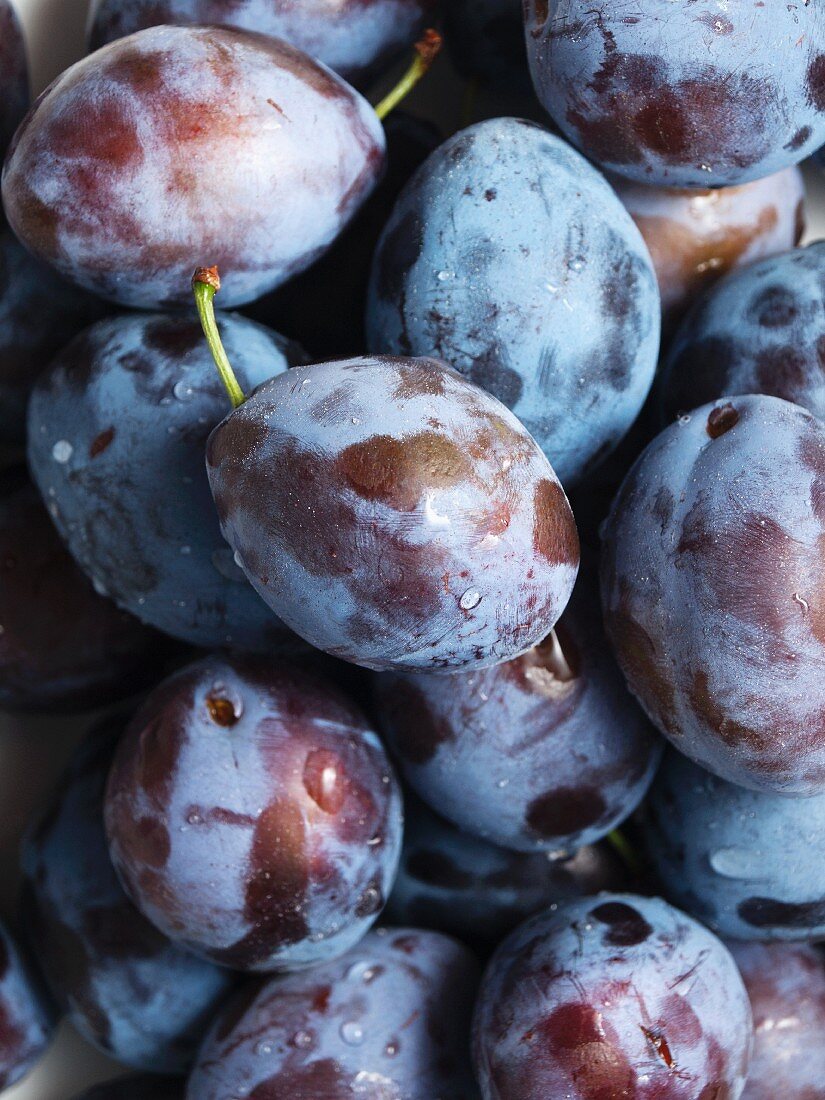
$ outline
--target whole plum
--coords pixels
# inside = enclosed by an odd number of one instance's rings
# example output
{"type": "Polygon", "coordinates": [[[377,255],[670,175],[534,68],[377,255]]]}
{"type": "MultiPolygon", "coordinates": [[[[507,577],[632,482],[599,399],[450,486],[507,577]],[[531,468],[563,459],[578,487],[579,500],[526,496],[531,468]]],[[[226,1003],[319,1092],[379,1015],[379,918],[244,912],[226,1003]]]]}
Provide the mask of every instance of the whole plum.
{"type": "Polygon", "coordinates": [[[184,25],[207,24],[229,26],[285,40],[320,61],[352,83],[363,85],[382,73],[405,47],[411,47],[435,13],[436,0],[298,0],[191,0],[96,0],[90,15],[89,38],[92,49],[140,30],[162,24],[184,25]]]}
{"type": "Polygon", "coordinates": [[[386,674],[376,678],[376,709],[379,723],[407,781],[428,805],[464,831],[513,850],[571,852],[604,837],[635,809],[649,786],[661,756],[661,740],[627,690],[603,633],[597,587],[591,576],[583,572],[559,625],[544,641],[522,655],[490,669],[435,676],[424,673],[386,674]]]}
{"type": "Polygon", "coordinates": [[[718,9],[689,0],[636,0],[631,4],[600,0],[525,0],[526,39],[532,75],[538,97],[558,126],[586,155],[607,169],[643,183],[680,187],[719,187],[760,179],[801,161],[825,142],[825,10],[817,3],[786,3],[782,0],[728,0],[718,9]]]}
{"type": "MultiPolygon", "coordinates": [[[[204,450],[209,434],[225,413],[226,397],[197,320],[153,314],[116,316],[83,332],[60,354],[40,380],[31,398],[29,420],[29,465],[68,548],[96,586],[137,617],[167,633],[197,645],[271,651],[294,638],[249,585],[222,538],[204,467],[204,450]]],[[[245,386],[252,387],[300,360],[298,349],[245,317],[222,316],[221,330],[245,386]]]]}
{"type": "Polygon", "coordinates": [[[619,890],[628,885],[628,876],[620,860],[607,845],[582,848],[568,859],[553,859],[542,853],[521,853],[495,846],[461,831],[437,816],[412,795],[405,798],[404,845],[396,881],[387,906],[386,917],[392,923],[430,928],[453,935],[487,954],[523,920],[552,903],[605,890],[619,890]]]}
{"type": "Polygon", "coordinates": [[[671,751],[657,777],[648,802],[645,840],[656,874],[670,898],[725,937],[743,940],[812,940],[825,938],[825,794],[803,799],[752,791],[714,777],[678,754],[671,751]]]}
{"type": "Polygon", "coordinates": [[[118,880],[108,854],[103,822],[103,801],[106,778],[122,723],[114,721],[96,730],[76,754],[44,815],[31,825],[23,845],[24,898],[23,909],[29,942],[54,996],[80,1032],[97,1047],[126,1065],[157,1072],[185,1073],[193,1059],[204,1032],[233,985],[233,975],[174,946],[129,902],[118,880]]]}
{"type": "Polygon", "coordinates": [[[825,418],[825,299],[825,242],[821,242],[765,259],[725,278],[695,306],[677,332],[665,360],[657,394],[661,415],[669,419],[697,405],[730,394],[765,393],[797,403],[821,419],[825,418]]]}
{"type": "Polygon", "coordinates": [[[702,406],[663,431],[647,448],[626,477],[603,529],[602,591],[606,630],[630,687],[657,726],[680,751],[723,778],[756,789],[808,796],[825,790],[825,699],[820,672],[825,655],[825,426],[800,407],[770,396],[750,395],[702,406]]]}
{"type": "Polygon", "coordinates": [[[89,709],[139,692],[156,676],[169,653],[165,641],[97,593],[63,546],[37,492],[18,469],[0,474],[0,699],[0,708],[11,711],[62,712],[89,709]]]}
{"type": "Polygon", "coordinates": [[[343,229],[372,189],[384,166],[384,136],[379,120],[369,104],[333,73],[285,42],[228,28],[159,26],[115,42],[71,67],[50,86],[17,134],[3,173],[3,200],[10,225],[25,246],[74,282],[125,305],[152,308],[188,304],[190,275],[197,257],[206,253],[231,277],[226,306],[249,302],[309,265],[343,229]]]}
{"type": "Polygon", "coordinates": [[[6,927],[0,923],[0,1091],[9,1088],[29,1072],[45,1051],[51,1039],[53,1027],[52,1009],[40,988],[37,978],[29,968],[6,927]]]}
{"type": "Polygon", "coordinates": [[[614,449],[639,412],[653,380],[659,346],[660,304],[654,269],[639,231],[603,177],[563,141],[536,124],[510,117],[483,121],[455,135],[434,152],[406,186],[386,226],[375,255],[367,311],[368,347],[375,353],[438,356],[497,397],[517,414],[546,454],[564,485],[577,479],[614,449]]]}
{"type": "Polygon", "coordinates": [[[825,965],[821,951],[804,945],[778,945],[732,944],[731,950],[748,992],[754,1018],[755,1040],[748,1081],[741,1100],[821,1100],[825,1086],[825,1049],[821,1040],[825,1027],[825,965]]]}
{"type": "Polygon", "coordinates": [[[568,901],[527,921],[502,944],[485,973],[475,1013],[474,1032],[475,1063],[483,1100],[617,1100],[624,1097],[652,1100],[738,1100],[744,1086],[752,1039],[752,1020],[747,995],[734,962],[724,945],[702,926],[661,900],[622,894],[602,894],[597,897],[568,901]]]}
{"type": "Polygon", "coordinates": [[[105,812],[111,855],[128,893],[148,918],[171,939],[216,962],[247,971],[291,971],[337,957],[358,941],[375,921],[392,886],[401,847],[402,815],[400,793],[383,748],[361,712],[330,683],[281,662],[244,663],[209,657],[171,677],[152,694],[132,721],[119,747],[109,779],[105,812]]]}
{"type": "Polygon", "coordinates": [[[211,433],[207,450],[208,473],[223,531],[252,585],[284,621],[310,643],[336,656],[372,668],[431,668],[492,664],[525,650],[547,635],[566,604],[576,576],[579,554],[577,532],[567,499],[549,463],[523,427],[502,404],[436,360],[376,357],[298,367],[262,385],[211,433]]]}
{"type": "Polygon", "coordinates": [[[178,1077],[160,1077],[151,1073],[120,1078],[95,1086],[74,1099],[77,1100],[185,1100],[185,1083],[178,1077]]]}
{"type": "Polygon", "coordinates": [[[28,108],[29,100],[29,79],[25,45],[20,24],[11,0],[0,0],[0,164],[5,156],[7,148],[16,129],[28,108]]]}
{"type": "Polygon", "coordinates": [[[105,303],[59,277],[47,266],[34,259],[17,241],[9,231],[0,229],[0,442],[12,445],[24,442],[28,398],[37,378],[57,352],[84,328],[105,315],[109,308],[105,303]]]}
{"type": "Polygon", "coordinates": [[[186,1093],[188,1100],[220,1100],[241,1094],[252,1100],[281,1100],[289,1097],[324,1100],[345,1100],[359,1096],[375,1100],[474,1100],[477,1095],[469,1062],[470,1017],[479,976],[477,962],[470,952],[456,941],[437,933],[410,929],[378,929],[341,958],[301,974],[251,986],[246,996],[219,1018],[206,1040],[186,1093]]]}
{"type": "Polygon", "coordinates": [[[442,0],[446,44],[455,67],[462,77],[509,92],[514,91],[532,93],[524,36],[522,5],[520,0],[442,0]]]}
{"type": "Polygon", "coordinates": [[[800,242],[805,228],[804,183],[800,169],[793,167],[761,180],[735,187],[707,190],[685,190],[653,187],[616,178],[613,182],[617,193],[638,226],[650,251],[660,288],[665,331],[669,334],[695,299],[730,270],[791,248],[800,242]]]}

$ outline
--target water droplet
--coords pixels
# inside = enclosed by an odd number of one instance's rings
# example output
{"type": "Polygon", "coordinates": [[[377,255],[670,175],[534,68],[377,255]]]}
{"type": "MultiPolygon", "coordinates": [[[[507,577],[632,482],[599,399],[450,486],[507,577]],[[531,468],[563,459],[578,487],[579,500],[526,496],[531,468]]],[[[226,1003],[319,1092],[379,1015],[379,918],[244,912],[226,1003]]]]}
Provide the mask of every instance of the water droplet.
{"type": "Polygon", "coordinates": [[[748,849],[733,847],[725,847],[711,853],[709,857],[709,861],[712,868],[716,873],[726,878],[746,880],[758,879],[764,874],[764,856],[761,852],[748,849]]]}
{"type": "Polygon", "coordinates": [[[180,546],[180,554],[186,556],[191,555],[191,546],[187,545],[180,546]]]}
{"type": "Polygon", "coordinates": [[[580,257],[575,257],[569,260],[567,265],[569,269],[575,272],[581,271],[585,266],[584,260],[580,257]]]}
{"type": "Polygon", "coordinates": [[[345,1021],[340,1028],[340,1035],[344,1042],[351,1046],[357,1046],[362,1044],[364,1040],[364,1031],[362,1026],[358,1023],[354,1021],[345,1021]]]}
{"type": "Polygon", "coordinates": [[[168,406],[172,404],[172,398],[167,395],[160,399],[159,404],[162,406],[168,406]]]}
{"type": "Polygon", "coordinates": [[[303,1029],[296,1032],[292,1039],[292,1045],[299,1049],[309,1049],[315,1044],[315,1037],[313,1032],[303,1029]]]}
{"type": "Polygon", "coordinates": [[[391,1039],[386,1045],[383,1052],[389,1057],[394,1057],[398,1054],[400,1047],[400,1043],[395,1039],[391,1039]]]}
{"type": "Polygon", "coordinates": [[[186,820],[189,825],[195,826],[199,825],[203,823],[203,819],[201,815],[196,811],[191,811],[187,816],[186,820]]]}
{"type": "Polygon", "coordinates": [[[460,597],[459,604],[462,610],[468,611],[473,609],[478,606],[482,598],[480,593],[474,589],[469,589],[460,597]]]}
{"type": "Polygon", "coordinates": [[[684,426],[690,423],[691,419],[690,415],[686,414],[681,414],[678,418],[678,423],[684,426]]]}
{"type": "Polygon", "coordinates": [[[52,455],[54,460],[61,464],[67,464],[73,453],[74,447],[66,440],[59,440],[54,445],[52,449],[52,455]]]}
{"type": "Polygon", "coordinates": [[[353,425],[358,425],[361,423],[361,419],[357,417],[352,417],[351,421],[353,425]]]}
{"type": "Polygon", "coordinates": [[[191,399],[194,394],[194,389],[190,384],[183,380],[179,380],[173,388],[174,397],[181,401],[186,401],[191,399]]]}
{"type": "Polygon", "coordinates": [[[93,588],[97,594],[103,597],[108,597],[108,593],[102,581],[97,577],[93,577],[92,580],[93,588]]]}
{"type": "Polygon", "coordinates": [[[235,563],[241,570],[243,567],[243,562],[239,552],[235,550],[233,557],[235,563]]]}
{"type": "Polygon", "coordinates": [[[497,782],[497,787],[500,789],[505,789],[509,784],[509,779],[502,779],[497,782]]]}
{"type": "Polygon", "coordinates": [[[453,273],[444,270],[437,272],[437,277],[438,281],[443,282],[447,281],[453,277],[453,273]]]}
{"type": "Polygon", "coordinates": [[[257,1043],[254,1049],[257,1055],[268,1055],[272,1053],[274,1049],[274,1046],[272,1042],[267,1040],[262,1040],[257,1043]]]}

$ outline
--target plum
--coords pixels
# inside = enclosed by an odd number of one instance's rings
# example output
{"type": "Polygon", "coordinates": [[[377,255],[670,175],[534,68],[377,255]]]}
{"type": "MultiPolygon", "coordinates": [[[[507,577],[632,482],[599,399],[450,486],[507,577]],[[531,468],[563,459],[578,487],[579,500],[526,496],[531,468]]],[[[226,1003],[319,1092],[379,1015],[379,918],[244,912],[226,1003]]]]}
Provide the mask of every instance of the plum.
{"type": "Polygon", "coordinates": [[[45,1051],[51,1039],[53,1028],[53,1009],[40,986],[38,977],[29,966],[5,925],[0,922],[0,1091],[9,1088],[29,1072],[45,1051]]]}
{"type": "MultiPolygon", "coordinates": [[[[719,776],[752,788],[805,796],[825,791],[825,700],[820,672],[825,656],[825,426],[802,408],[772,396],[753,395],[719,400],[683,416],[650,444],[627,475],[603,529],[602,592],[606,629],[628,683],[653,721],[680,751],[719,776]]],[[[783,317],[787,299],[776,295],[776,317],[783,317]]]]}
{"type": "Polygon", "coordinates": [[[657,388],[657,406],[663,419],[672,419],[680,412],[726,395],[764,393],[800,404],[820,419],[825,418],[825,299],[825,241],[762,260],[728,276],[699,301],[678,330],[668,352],[657,388]]]}
{"type": "Polygon", "coordinates": [[[649,798],[644,836],[653,867],[668,897],[725,937],[743,940],[812,940],[825,938],[825,793],[800,800],[773,793],[751,791],[711,775],[677,753],[671,752],[657,777],[649,798]]]}
{"type": "Polygon", "coordinates": [[[131,723],[119,747],[109,779],[104,813],[112,858],[129,895],[147,917],[171,939],[216,962],[247,971],[291,971],[339,956],[359,940],[376,920],[390,891],[400,854],[402,819],[400,793],[383,748],[361,712],[334,685],[282,662],[206,658],[167,680],[150,696],[131,723]]]}
{"type": "Polygon", "coordinates": [[[403,190],[376,250],[368,301],[367,324],[368,348],[375,353],[437,356],[500,399],[516,413],[544,451],[564,486],[580,478],[616,446],[639,412],[652,383],[659,347],[660,303],[654,268],[640,233],[604,178],[566,143],[538,125],[520,119],[500,118],[479,123],[453,136],[429,157],[403,190]]]}
{"type": "Polygon", "coordinates": [[[489,669],[436,676],[425,673],[385,674],[376,678],[376,711],[380,725],[406,779],[430,807],[465,831],[491,842],[514,850],[570,853],[605,836],[634,810],[644,796],[660,760],[662,742],[628,691],[612,656],[602,628],[597,586],[591,574],[582,572],[570,603],[555,631],[525,654],[489,669]]]}
{"type": "Polygon", "coordinates": [[[338,77],[286,42],[229,28],[159,26],[112,43],[71,67],[50,86],[18,132],[4,169],[2,193],[8,221],[25,246],[74,282],[124,305],[153,308],[178,306],[188,301],[189,280],[196,256],[205,252],[232,275],[226,305],[249,302],[309,265],[348,223],[383,172],[384,134],[373,108],[338,77]]]}
{"type": "Polygon", "coordinates": [[[525,0],[526,39],[532,75],[538,98],[565,135],[595,162],[628,178],[655,185],[705,188],[738,184],[759,179],[802,161],[825,142],[825,10],[817,3],[785,3],[778,0],[728,0],[714,7],[691,0],[635,0],[632,7],[609,0],[525,0]]]}
{"type": "MultiPolygon", "coordinates": [[[[225,395],[196,319],[151,314],[115,316],[91,327],[67,346],[40,380],[31,398],[29,420],[29,464],[58,528],[75,558],[99,588],[137,617],[171,635],[197,645],[261,651],[289,648],[294,637],[250,587],[222,538],[204,467],[205,441],[225,412],[225,395]]],[[[246,386],[252,387],[303,359],[299,350],[275,334],[240,316],[221,317],[221,330],[246,386]]]]}
{"type": "Polygon", "coordinates": [[[77,752],[44,814],[31,825],[23,844],[23,909],[29,942],[51,990],[78,1030],[94,1045],[126,1065],[157,1072],[184,1073],[192,1061],[204,1032],[234,984],[233,975],[176,947],[142,916],[126,897],[109,858],[103,823],[103,799],[107,774],[123,723],[116,718],[97,728],[77,752]]]}
{"type": "MultiPolygon", "coordinates": [[[[0,0],[0,164],[4,158],[7,148],[17,127],[25,114],[29,103],[29,79],[26,50],[21,27],[11,0],[0,0]]],[[[3,215],[0,211],[0,223],[3,215]]]]}
{"type": "Polygon", "coordinates": [[[602,894],[597,897],[568,901],[527,921],[502,944],[484,975],[474,1018],[475,1063],[483,1100],[617,1100],[622,1097],[650,1100],[739,1100],[745,1080],[752,1040],[752,1019],[746,991],[730,953],[712,933],[663,901],[624,894],[602,894]]]}
{"type": "Polygon", "coordinates": [[[324,1100],[350,1100],[351,1096],[382,1100],[474,1100],[477,1095],[469,1063],[469,1032],[471,1011],[478,982],[478,964],[469,951],[454,940],[437,933],[404,928],[374,931],[343,957],[307,972],[255,985],[217,1021],[207,1038],[188,1085],[187,1100],[218,1100],[241,1095],[252,1100],[284,1100],[289,1097],[324,1100]]]}
{"type": "Polygon", "coordinates": [[[0,691],[0,708],[12,711],[63,712],[88,709],[138,693],[157,675],[164,661],[172,655],[164,640],[98,593],[76,565],[56,533],[37,491],[29,484],[21,471],[14,469],[0,474],[0,691]]]}

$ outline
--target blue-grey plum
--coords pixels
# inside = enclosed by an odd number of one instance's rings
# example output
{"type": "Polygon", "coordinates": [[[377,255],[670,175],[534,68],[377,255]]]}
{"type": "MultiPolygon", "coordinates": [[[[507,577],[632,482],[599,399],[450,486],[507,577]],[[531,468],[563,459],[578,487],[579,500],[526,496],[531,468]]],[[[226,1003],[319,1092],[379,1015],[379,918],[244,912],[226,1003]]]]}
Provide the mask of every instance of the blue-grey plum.
{"type": "Polygon", "coordinates": [[[807,796],[825,790],[825,698],[820,671],[825,660],[825,426],[801,407],[773,397],[752,394],[702,406],[663,431],[647,448],[626,477],[603,529],[602,591],[606,630],[630,687],[655,723],[680,751],[723,778],[754,788],[807,796]]]}
{"type": "Polygon", "coordinates": [[[262,385],[212,432],[206,452],[209,477],[224,534],[254,587],[285,622],[310,643],[334,655],[371,668],[432,668],[491,664],[522,652],[545,637],[567,603],[579,563],[578,537],[567,499],[549,463],[518,420],[497,400],[436,360],[376,357],[298,367],[262,385]]]}
{"type": "Polygon", "coordinates": [[[30,968],[6,927],[0,923],[0,1091],[9,1088],[27,1074],[45,1051],[51,1039],[53,1027],[53,1010],[39,984],[39,979],[30,968]]]}
{"type": "Polygon", "coordinates": [[[96,592],[63,545],[36,490],[19,470],[9,470],[0,475],[0,700],[0,709],[12,711],[61,712],[85,710],[136,694],[159,675],[163,662],[171,655],[166,641],[96,592]]]}
{"type": "Polygon", "coordinates": [[[351,82],[361,85],[382,73],[404,47],[412,45],[427,23],[435,17],[436,0],[298,0],[192,0],[96,0],[90,16],[89,39],[93,49],[142,29],[162,24],[187,25],[202,24],[225,25],[286,40],[320,61],[351,82]]]}
{"type": "Polygon", "coordinates": [[[564,899],[626,888],[629,878],[619,857],[606,845],[583,847],[568,859],[554,859],[544,853],[523,853],[501,848],[461,831],[433,813],[413,795],[406,796],[404,842],[398,874],[385,913],[389,923],[430,928],[453,935],[486,953],[527,917],[564,899]]]}
{"type": "MultiPolygon", "coordinates": [[[[117,316],[94,325],[71,342],[41,378],[31,398],[29,420],[29,465],[59,530],[77,561],[100,589],[139,618],[176,637],[202,646],[265,650],[288,644],[292,635],[251,588],[222,538],[203,463],[207,436],[225,413],[227,399],[196,319],[151,314],[117,316]]],[[[292,345],[248,319],[231,315],[220,318],[222,335],[244,385],[251,387],[284,370],[300,356],[292,345]]]]}
{"type": "Polygon", "coordinates": [[[736,184],[762,178],[802,160],[825,142],[825,11],[820,4],[726,0],[723,6],[697,3],[693,0],[637,0],[631,5],[604,0],[525,0],[526,38],[533,80],[539,99],[562,131],[597,163],[629,178],[656,185],[705,188],[736,184]]]}
{"type": "Polygon", "coordinates": [[[754,1018],[755,1040],[748,1081],[741,1100],[820,1100],[825,1093],[825,1047],[821,1041],[825,1029],[825,964],[821,951],[806,945],[730,944],[731,950],[748,992],[754,1018]]]}
{"type": "Polygon", "coordinates": [[[4,167],[2,193],[8,222],[26,247],[70,279],[123,305],[156,308],[189,302],[191,272],[202,256],[219,265],[228,279],[227,306],[249,302],[309,265],[348,223],[383,172],[385,136],[371,106],[335,74],[286,42],[229,28],[159,26],[114,42],[71,67],[50,86],[17,134],[4,167]]]}
{"type": "Polygon", "coordinates": [[[254,1100],[284,1100],[289,1097],[324,1100],[350,1100],[351,1096],[380,1100],[476,1100],[469,1059],[470,1018],[479,975],[477,962],[464,946],[438,933],[404,928],[374,931],[345,956],[304,973],[255,985],[218,1020],[207,1038],[188,1085],[187,1100],[222,1100],[239,1095],[254,1100]]]}
{"type": "Polygon", "coordinates": [[[8,0],[0,0],[0,164],[3,159],[10,141],[28,106],[29,100],[29,82],[26,50],[21,28],[13,4],[8,0]]]}
{"type": "Polygon", "coordinates": [[[661,415],[669,419],[700,404],[731,394],[765,393],[797,403],[823,420],[825,413],[825,241],[756,262],[724,279],[689,312],[670,346],[656,390],[661,415]]]}
{"type": "Polygon", "coordinates": [[[74,1100],[184,1100],[185,1084],[179,1077],[160,1077],[151,1073],[120,1078],[94,1086],[74,1100]]]}
{"type": "Polygon", "coordinates": [[[532,93],[532,89],[524,38],[522,5],[520,0],[442,0],[445,41],[456,70],[462,77],[509,92],[514,91],[532,93]]]}
{"type": "Polygon", "coordinates": [[[204,961],[173,945],[128,901],[109,858],[103,823],[103,800],[106,778],[122,722],[112,721],[96,730],[78,751],[44,814],[31,825],[23,845],[23,910],[29,943],[57,1003],[65,1010],[78,1030],[94,1045],[124,1064],[156,1072],[185,1073],[205,1032],[233,985],[232,973],[204,961]]]}
{"type": "Polygon", "coordinates": [[[331,683],[271,658],[257,664],[210,657],[179,672],[157,688],[134,718],[118,748],[108,784],[105,817],[112,858],[128,893],[148,918],[170,938],[215,961],[247,971],[290,971],[337,957],[358,941],[376,920],[391,889],[400,853],[402,825],[401,794],[382,746],[361,712],[331,683]]]}
{"type": "Polygon", "coordinates": [[[602,894],[594,898],[569,901],[526,922],[501,945],[483,977],[474,1020],[475,1067],[484,1100],[631,1100],[739,1100],[744,1085],[752,1040],[752,1019],[746,991],[730,953],[712,933],[663,901],[626,894],[602,894]]]}
{"type": "Polygon", "coordinates": [[[653,264],[638,229],[604,178],[570,146],[538,125],[518,119],[500,118],[478,123],[453,136],[429,157],[403,190],[376,250],[368,299],[367,336],[371,352],[438,356],[504,402],[521,419],[546,454],[563,484],[574,481],[614,449],[640,410],[653,380],[659,346],[660,302],[653,264]]]}
{"type": "Polygon", "coordinates": [[[805,227],[804,184],[801,171],[794,166],[771,176],[736,187],[698,190],[659,188],[614,178],[614,188],[639,228],[651,254],[661,291],[664,328],[669,335],[694,300],[731,270],[794,247],[801,240],[805,227]]]}
{"type": "Polygon", "coordinates": [[[105,303],[59,277],[46,265],[36,260],[22,247],[8,230],[0,229],[0,442],[11,446],[25,441],[27,400],[37,378],[57,352],[84,328],[103,316],[109,310],[105,303]]]}
{"type": "Polygon", "coordinates": [[[668,897],[724,936],[744,940],[812,940],[825,938],[825,793],[802,799],[749,790],[717,778],[675,752],[670,752],[656,779],[648,803],[644,835],[655,871],[668,897]]]}
{"type": "Polygon", "coordinates": [[[584,572],[556,629],[538,645],[517,658],[484,670],[435,676],[427,673],[385,674],[376,678],[376,706],[378,721],[406,779],[429,806],[463,830],[491,842],[514,850],[570,853],[605,836],[632,813],[645,794],[660,759],[662,741],[628,691],[602,630],[597,585],[584,572]]]}

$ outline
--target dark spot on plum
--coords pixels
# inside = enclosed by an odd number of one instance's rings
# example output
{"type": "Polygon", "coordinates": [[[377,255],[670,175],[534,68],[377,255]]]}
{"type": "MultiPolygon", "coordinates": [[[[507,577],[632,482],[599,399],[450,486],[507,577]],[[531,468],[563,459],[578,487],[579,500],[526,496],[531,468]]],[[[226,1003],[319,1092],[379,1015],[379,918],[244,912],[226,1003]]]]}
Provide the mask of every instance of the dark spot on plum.
{"type": "Polygon", "coordinates": [[[645,941],[652,933],[653,929],[640,913],[630,905],[622,902],[608,902],[598,906],[591,911],[592,916],[601,923],[608,926],[609,930],[604,937],[605,942],[615,947],[628,947],[635,946],[645,941]]]}
{"type": "Polygon", "coordinates": [[[523,381],[518,373],[503,362],[501,349],[494,346],[485,350],[483,354],[474,360],[470,372],[470,377],[473,382],[494,396],[509,408],[513,409],[521,396],[523,389],[523,381]]]}
{"type": "Polygon", "coordinates": [[[487,202],[493,201],[497,197],[497,192],[495,188],[490,188],[484,191],[484,197],[487,202]]]}
{"type": "Polygon", "coordinates": [[[153,817],[145,816],[138,820],[131,838],[131,848],[132,858],[153,868],[161,868],[167,863],[171,850],[171,844],[168,830],[163,822],[153,817]]]}
{"type": "Polygon", "coordinates": [[[169,360],[179,362],[202,347],[203,343],[203,332],[198,322],[173,317],[154,320],[144,328],[143,341],[146,348],[157,352],[169,360]]]}
{"type": "Polygon", "coordinates": [[[533,5],[534,19],[538,30],[541,29],[547,21],[549,12],[549,0],[533,0],[533,5]]]}
{"type": "Polygon", "coordinates": [[[797,402],[807,387],[809,371],[807,357],[803,351],[791,345],[765,347],[758,352],[755,362],[756,375],[761,392],[797,402]]]}
{"type": "Polygon", "coordinates": [[[786,151],[795,152],[802,148],[812,135],[812,130],[810,126],[806,126],[799,129],[784,147],[786,151]]]}
{"type": "Polygon", "coordinates": [[[798,314],[798,303],[792,291],[782,286],[769,286],[760,292],[753,301],[748,311],[749,316],[756,320],[757,324],[766,328],[777,328],[789,326],[796,318],[798,314]]]}
{"type": "Polygon", "coordinates": [[[825,899],[816,901],[802,902],[787,902],[759,896],[749,898],[739,904],[737,911],[742,920],[754,928],[785,928],[808,929],[825,923],[825,899]]]}
{"type": "Polygon", "coordinates": [[[807,80],[808,96],[812,105],[819,111],[825,111],[825,54],[819,54],[809,65],[807,73],[807,80]]]}
{"type": "Polygon", "coordinates": [[[434,850],[415,851],[407,857],[405,864],[407,873],[419,881],[428,885],[449,890],[458,889],[469,889],[475,881],[473,876],[456,865],[454,861],[445,853],[434,850]]]}
{"type": "Polygon", "coordinates": [[[379,912],[385,904],[380,880],[375,877],[369,884],[357,901],[354,911],[356,918],[363,919],[379,912]]]}
{"type": "Polygon", "coordinates": [[[211,720],[218,725],[227,728],[234,726],[238,721],[240,717],[235,705],[232,701],[219,695],[209,694],[206,698],[206,704],[211,720]]]}
{"type": "Polygon", "coordinates": [[[110,445],[115,437],[116,431],[115,427],[111,427],[98,434],[92,442],[89,449],[89,456],[93,459],[103,453],[110,445]]]}
{"type": "Polygon", "coordinates": [[[402,935],[394,938],[391,944],[392,948],[408,955],[414,955],[418,944],[418,941],[415,935],[402,935]]]}
{"type": "Polygon", "coordinates": [[[463,451],[448,437],[432,430],[401,439],[388,436],[373,436],[362,442],[349,445],[340,455],[337,466],[345,483],[364,499],[379,502],[399,512],[412,512],[429,489],[450,487],[472,478],[472,465],[463,451]]]}
{"type": "Polygon", "coordinates": [[[795,216],[795,223],[794,244],[798,245],[804,236],[807,225],[805,210],[805,200],[801,198],[797,204],[795,216]]]}
{"type": "Polygon", "coordinates": [[[533,544],[534,550],[552,564],[578,566],[580,552],[579,540],[574,520],[562,488],[557,482],[542,478],[534,490],[534,504],[535,514],[533,532],[533,544]]]}
{"type": "Polygon", "coordinates": [[[343,766],[339,756],[327,750],[318,749],[309,753],[304,766],[303,783],[307,792],[320,809],[329,814],[337,814],[343,806],[345,798],[345,790],[340,774],[343,766]]]}
{"type": "Polygon", "coordinates": [[[531,802],[527,808],[526,821],[531,831],[540,836],[548,838],[565,835],[581,831],[597,823],[607,813],[607,807],[599,791],[591,787],[571,788],[560,787],[548,791],[531,802]]]}
{"type": "Polygon", "coordinates": [[[706,430],[709,437],[715,440],[732,429],[739,422],[739,413],[731,403],[713,408],[708,416],[706,430]]]}
{"type": "Polygon", "coordinates": [[[672,734],[675,730],[674,713],[674,688],[669,668],[648,634],[633,618],[623,611],[612,611],[605,609],[605,625],[630,688],[637,697],[648,699],[655,721],[672,734]]]}

